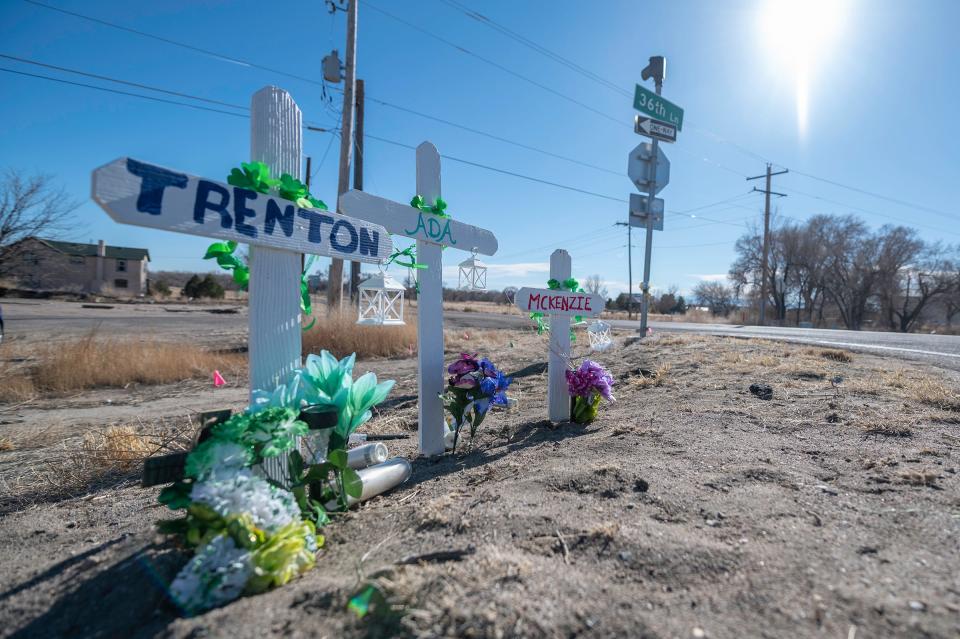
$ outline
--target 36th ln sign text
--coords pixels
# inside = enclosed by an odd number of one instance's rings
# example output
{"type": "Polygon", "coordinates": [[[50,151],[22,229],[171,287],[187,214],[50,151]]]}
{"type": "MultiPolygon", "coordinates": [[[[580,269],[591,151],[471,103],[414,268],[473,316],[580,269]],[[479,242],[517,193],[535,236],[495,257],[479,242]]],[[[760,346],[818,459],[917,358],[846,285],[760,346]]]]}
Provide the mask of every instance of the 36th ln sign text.
{"type": "Polygon", "coordinates": [[[599,295],[587,293],[575,293],[551,289],[540,289],[523,287],[516,293],[515,304],[520,310],[528,312],[539,312],[550,315],[599,317],[604,308],[604,299],[599,295]]]}
{"type": "Polygon", "coordinates": [[[288,200],[198,177],[129,158],[121,158],[93,171],[92,198],[117,222],[270,247],[295,252],[374,263],[387,259],[392,251],[392,241],[386,229],[380,225],[328,211],[300,208],[288,200]]]}

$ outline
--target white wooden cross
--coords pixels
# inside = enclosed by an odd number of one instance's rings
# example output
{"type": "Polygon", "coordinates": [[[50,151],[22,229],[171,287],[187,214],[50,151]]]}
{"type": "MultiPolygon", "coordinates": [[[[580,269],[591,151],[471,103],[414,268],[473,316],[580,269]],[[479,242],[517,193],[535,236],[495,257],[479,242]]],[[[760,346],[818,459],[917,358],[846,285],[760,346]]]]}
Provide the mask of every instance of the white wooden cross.
{"type": "MultiPolygon", "coordinates": [[[[383,226],[328,211],[299,208],[290,201],[128,158],[120,158],[92,172],[92,197],[116,222],[234,241],[250,244],[249,321],[250,390],[273,389],[289,372],[301,364],[300,282],[302,253],[375,263],[385,261],[393,250],[390,235],[383,226]]],[[[266,163],[274,178],[286,173],[299,179],[302,148],[302,118],[300,109],[287,91],[269,85],[253,95],[251,103],[251,160],[266,163]]]]}
{"type": "MultiPolygon", "coordinates": [[[[444,437],[446,429],[440,396],[445,386],[441,247],[451,247],[493,256],[498,247],[496,237],[489,231],[466,224],[454,219],[422,212],[408,204],[395,202],[353,189],[340,197],[340,210],[352,216],[382,225],[392,233],[416,239],[417,262],[427,266],[420,273],[418,302],[419,426],[419,446],[421,454],[429,456],[445,453],[444,437]]],[[[432,206],[440,195],[440,154],[431,142],[424,142],[416,148],[416,194],[423,196],[425,203],[432,206]]]]}
{"type": "MultiPolygon", "coordinates": [[[[548,367],[548,395],[549,419],[553,422],[570,421],[570,401],[565,374],[570,355],[570,318],[575,316],[598,317],[604,308],[605,302],[600,295],[583,292],[575,293],[566,290],[530,288],[525,287],[516,292],[515,305],[523,312],[539,312],[550,316],[548,367]]],[[[570,256],[564,249],[557,249],[550,257],[550,278],[562,282],[570,278],[572,269],[570,256]]]]}

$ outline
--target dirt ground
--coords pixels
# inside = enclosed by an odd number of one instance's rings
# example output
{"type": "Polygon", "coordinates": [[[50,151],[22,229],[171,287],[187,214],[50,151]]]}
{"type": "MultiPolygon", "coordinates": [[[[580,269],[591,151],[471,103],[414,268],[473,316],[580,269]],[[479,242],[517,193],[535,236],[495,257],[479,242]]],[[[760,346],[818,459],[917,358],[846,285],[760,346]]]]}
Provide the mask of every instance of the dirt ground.
{"type": "Polygon", "coordinates": [[[163,589],[189,557],[154,532],[154,522],[171,514],[155,502],[159,488],[139,488],[137,463],[108,467],[85,462],[84,436],[119,424],[173,443],[189,435],[191,416],[200,410],[243,405],[243,379],[217,390],[200,381],[164,386],[104,390],[0,408],[0,537],[0,635],[15,637],[611,637],[956,637],[960,635],[960,384],[957,373],[886,358],[762,341],[661,334],[640,342],[618,333],[614,350],[594,356],[615,374],[617,403],[603,408],[595,424],[550,426],[546,421],[545,339],[530,331],[468,332],[448,340],[450,355],[462,348],[488,355],[514,376],[518,409],[489,415],[473,447],[438,459],[416,458],[416,365],[413,359],[365,361],[357,366],[399,383],[366,431],[410,433],[390,451],[413,459],[414,475],[404,486],[362,505],[325,528],[326,542],[315,569],[286,587],[191,618],[179,617],[163,589]],[[345,607],[350,597],[372,582],[391,604],[360,620],[345,607]],[[770,384],[774,398],[765,402],[748,390],[752,383],[770,384]]]}

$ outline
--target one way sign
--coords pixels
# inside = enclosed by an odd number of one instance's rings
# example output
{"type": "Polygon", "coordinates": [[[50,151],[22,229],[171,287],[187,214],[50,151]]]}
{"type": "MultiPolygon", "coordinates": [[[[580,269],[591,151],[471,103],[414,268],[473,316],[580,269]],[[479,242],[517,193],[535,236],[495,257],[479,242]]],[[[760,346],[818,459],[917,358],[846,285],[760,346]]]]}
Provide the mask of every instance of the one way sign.
{"type": "Polygon", "coordinates": [[[637,115],[635,118],[635,133],[640,134],[666,142],[675,142],[677,138],[677,130],[675,125],[662,121],[637,115]]]}

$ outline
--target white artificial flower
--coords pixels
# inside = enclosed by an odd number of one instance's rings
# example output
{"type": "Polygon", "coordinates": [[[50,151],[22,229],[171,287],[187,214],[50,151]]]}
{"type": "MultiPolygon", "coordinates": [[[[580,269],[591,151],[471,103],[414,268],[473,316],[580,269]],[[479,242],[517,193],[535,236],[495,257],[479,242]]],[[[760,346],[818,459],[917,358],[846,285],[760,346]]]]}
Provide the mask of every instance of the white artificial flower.
{"type": "Polygon", "coordinates": [[[222,517],[232,515],[249,514],[256,526],[271,533],[285,525],[300,518],[300,512],[292,493],[276,488],[247,469],[242,469],[227,477],[211,477],[194,485],[191,492],[191,500],[209,507],[222,517]]]}
{"type": "Polygon", "coordinates": [[[238,597],[242,592],[254,569],[250,553],[245,549],[237,548],[233,539],[226,535],[218,535],[206,545],[198,550],[195,556],[177,575],[170,587],[170,593],[175,602],[188,612],[198,612],[224,604],[238,597]]]}

